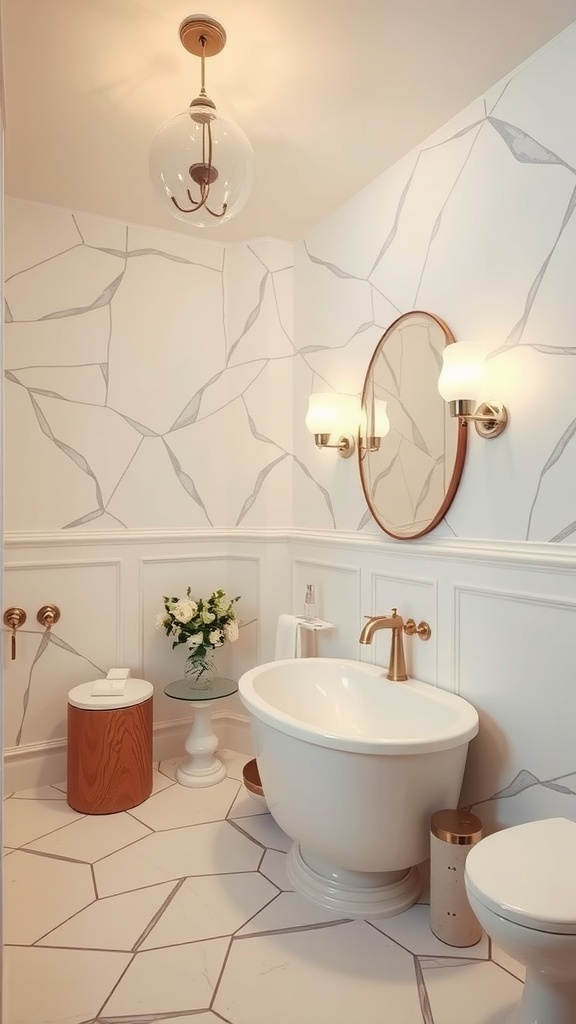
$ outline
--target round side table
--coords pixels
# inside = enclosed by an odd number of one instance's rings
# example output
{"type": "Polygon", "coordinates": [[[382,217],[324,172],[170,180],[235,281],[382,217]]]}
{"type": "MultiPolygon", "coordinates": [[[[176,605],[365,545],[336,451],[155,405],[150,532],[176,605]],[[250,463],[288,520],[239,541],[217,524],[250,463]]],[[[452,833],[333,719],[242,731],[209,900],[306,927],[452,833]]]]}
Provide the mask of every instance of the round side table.
{"type": "Polygon", "coordinates": [[[225,678],[214,678],[202,688],[194,688],[188,679],[180,679],[167,684],[164,691],[168,697],[193,703],[194,707],[193,722],[184,746],[189,755],[177,769],[176,778],[178,783],[189,788],[202,788],[217,784],[226,777],[226,766],[214,755],[218,745],[218,740],[211,723],[211,708],[216,700],[237,693],[239,683],[225,678]]]}

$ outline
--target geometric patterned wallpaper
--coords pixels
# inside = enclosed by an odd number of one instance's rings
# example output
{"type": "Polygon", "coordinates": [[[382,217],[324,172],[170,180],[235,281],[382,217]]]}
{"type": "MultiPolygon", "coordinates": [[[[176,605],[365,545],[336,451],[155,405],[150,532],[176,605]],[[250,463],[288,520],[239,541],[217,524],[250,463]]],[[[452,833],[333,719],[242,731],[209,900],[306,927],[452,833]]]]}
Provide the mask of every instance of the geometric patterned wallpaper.
{"type": "Polygon", "coordinates": [[[576,29],[572,27],[319,225],[296,248],[295,284],[293,289],[294,246],[274,239],[226,245],[16,200],[6,200],[6,529],[10,531],[143,529],[189,527],[300,527],[371,532],[387,542],[366,512],[355,464],[316,450],[304,424],[308,393],[321,388],[359,394],[370,356],[381,334],[397,316],[413,308],[425,308],[445,319],[458,340],[476,339],[490,356],[491,397],[507,402],[512,425],[497,441],[484,442],[471,430],[466,467],[456,500],[433,536],[572,544],[576,535],[576,359],[573,272],[576,257],[576,139],[571,98],[576,92],[576,29]]]}
{"type": "MultiPolygon", "coordinates": [[[[427,539],[450,537],[574,544],[576,540],[576,368],[574,267],[576,263],[576,138],[572,98],[576,91],[576,30],[574,26],[487,93],[313,230],[297,248],[295,266],[296,336],[300,351],[307,351],[312,371],[296,374],[296,422],[300,421],[306,391],[319,389],[323,381],[341,391],[358,391],[375,342],[393,320],[410,309],[426,309],[445,319],[458,341],[477,341],[489,357],[489,398],[502,400],[510,410],[510,428],[497,440],[483,441],[471,427],[465,471],[456,499],[445,519],[427,539]]],[[[350,486],[350,471],[321,452],[314,461],[315,476],[330,492],[338,528],[350,530],[366,529],[367,518],[356,488],[350,486]]],[[[296,479],[295,506],[299,525],[332,526],[327,513],[312,520],[296,479]]],[[[379,130],[385,132],[389,111],[383,110],[379,130]]]]}

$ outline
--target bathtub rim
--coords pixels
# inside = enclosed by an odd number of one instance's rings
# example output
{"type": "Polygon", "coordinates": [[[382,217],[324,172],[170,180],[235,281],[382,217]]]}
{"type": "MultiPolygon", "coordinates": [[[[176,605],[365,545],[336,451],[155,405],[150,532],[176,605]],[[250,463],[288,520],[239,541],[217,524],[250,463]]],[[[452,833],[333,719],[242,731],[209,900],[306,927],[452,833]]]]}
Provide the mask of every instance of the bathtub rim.
{"type": "Polygon", "coordinates": [[[321,728],[307,723],[275,708],[254,690],[254,681],[273,666],[292,664],[295,659],[288,659],[265,663],[247,671],[240,677],[238,693],[242,702],[252,716],[288,736],[323,747],[350,752],[381,755],[410,755],[430,753],[452,749],[468,743],[477,735],[479,728],[478,712],[470,702],[457,695],[433,685],[410,678],[404,682],[395,682],[387,679],[385,675],[386,670],[380,666],[343,658],[310,658],[301,660],[307,662],[337,663],[341,665],[360,667],[370,676],[382,677],[383,684],[394,687],[409,687],[413,692],[421,693],[424,699],[438,701],[460,712],[460,724],[432,737],[409,739],[390,739],[374,736],[350,736],[321,728]]]}

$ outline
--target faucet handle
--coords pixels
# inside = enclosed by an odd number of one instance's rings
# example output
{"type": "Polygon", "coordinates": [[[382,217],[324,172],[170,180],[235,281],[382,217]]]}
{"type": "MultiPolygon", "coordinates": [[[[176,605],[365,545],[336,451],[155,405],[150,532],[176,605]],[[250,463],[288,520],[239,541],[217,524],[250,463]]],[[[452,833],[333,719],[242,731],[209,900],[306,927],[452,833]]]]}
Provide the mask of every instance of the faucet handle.
{"type": "Polygon", "coordinates": [[[414,619],[409,618],[404,625],[404,630],[407,635],[412,635],[417,634],[419,638],[425,641],[429,640],[431,636],[431,627],[427,622],[423,621],[417,624],[414,619]]]}

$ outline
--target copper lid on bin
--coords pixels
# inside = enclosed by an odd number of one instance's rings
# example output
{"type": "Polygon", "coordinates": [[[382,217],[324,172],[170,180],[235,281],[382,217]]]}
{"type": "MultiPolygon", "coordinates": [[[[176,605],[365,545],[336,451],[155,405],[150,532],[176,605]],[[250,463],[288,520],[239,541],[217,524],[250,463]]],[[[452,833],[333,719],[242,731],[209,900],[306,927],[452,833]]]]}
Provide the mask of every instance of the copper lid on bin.
{"type": "Polygon", "coordinates": [[[482,837],[482,823],[477,816],[462,809],[444,809],[431,814],[431,831],[433,836],[447,843],[458,845],[472,845],[482,837]]]}
{"type": "Polygon", "coordinates": [[[246,789],[255,794],[261,796],[263,795],[263,789],[259,773],[256,759],[252,759],[245,764],[243,768],[243,778],[246,789]]]}

